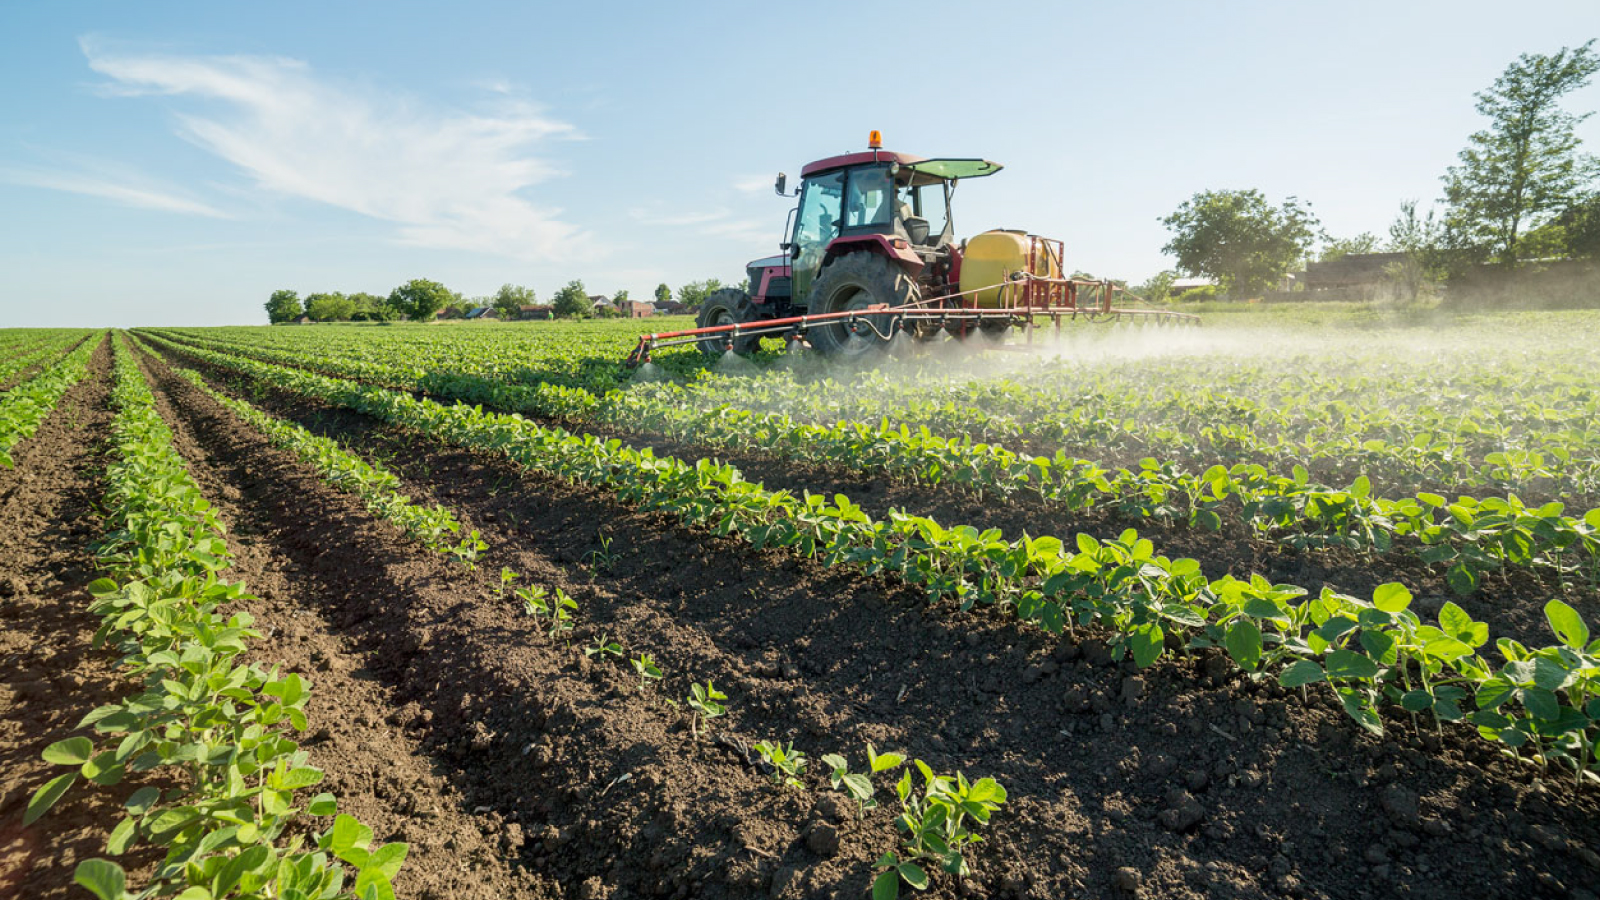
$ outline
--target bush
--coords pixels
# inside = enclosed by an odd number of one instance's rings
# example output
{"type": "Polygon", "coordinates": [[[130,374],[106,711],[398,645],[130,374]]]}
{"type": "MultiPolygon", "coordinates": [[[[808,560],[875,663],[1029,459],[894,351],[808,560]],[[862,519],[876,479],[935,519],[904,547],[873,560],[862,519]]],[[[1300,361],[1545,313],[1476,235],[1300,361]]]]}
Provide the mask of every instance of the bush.
{"type": "Polygon", "coordinates": [[[1222,294],[1220,287],[1213,285],[1206,286],[1189,289],[1176,298],[1176,303],[1196,303],[1217,300],[1222,294]]]}

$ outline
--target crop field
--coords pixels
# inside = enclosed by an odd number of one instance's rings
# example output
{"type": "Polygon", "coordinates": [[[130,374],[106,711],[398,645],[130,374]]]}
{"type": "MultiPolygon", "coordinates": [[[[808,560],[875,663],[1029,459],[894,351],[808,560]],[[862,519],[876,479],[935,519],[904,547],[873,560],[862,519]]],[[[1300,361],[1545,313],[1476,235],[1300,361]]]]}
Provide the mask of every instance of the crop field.
{"type": "Polygon", "coordinates": [[[0,331],[0,708],[0,894],[32,897],[715,898],[1597,898],[1600,870],[1600,446],[1600,318],[1591,312],[1402,315],[1333,304],[1308,309],[1220,307],[1191,329],[1082,326],[1009,346],[940,344],[846,368],[770,342],[751,359],[671,349],[638,371],[620,364],[641,334],[690,321],[0,331]]]}

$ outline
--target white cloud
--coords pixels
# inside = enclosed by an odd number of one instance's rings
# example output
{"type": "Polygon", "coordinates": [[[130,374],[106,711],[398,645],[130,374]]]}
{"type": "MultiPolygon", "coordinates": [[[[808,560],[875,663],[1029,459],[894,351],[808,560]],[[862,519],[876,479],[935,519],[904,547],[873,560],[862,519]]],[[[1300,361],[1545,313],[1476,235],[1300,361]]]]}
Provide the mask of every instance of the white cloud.
{"type": "Polygon", "coordinates": [[[281,57],[144,55],[106,52],[95,40],[81,41],[91,69],[109,78],[104,92],[118,96],[161,95],[211,101],[221,109],[178,114],[179,135],[239,168],[266,191],[318,202],[396,224],[400,241],[424,247],[473,250],[526,259],[585,257],[593,250],[587,235],[560,217],[562,210],[533,203],[523,192],[561,173],[529,150],[547,139],[579,137],[572,125],[549,118],[536,106],[497,90],[493,105],[477,111],[440,110],[403,95],[342,86],[318,77],[305,62],[281,57]]]}
{"type": "Polygon", "coordinates": [[[109,199],[125,205],[170,212],[185,213],[217,218],[228,218],[227,214],[174,188],[156,183],[135,173],[111,170],[104,165],[88,165],[79,170],[56,169],[31,166],[0,166],[0,182],[29,186],[109,199]]]}

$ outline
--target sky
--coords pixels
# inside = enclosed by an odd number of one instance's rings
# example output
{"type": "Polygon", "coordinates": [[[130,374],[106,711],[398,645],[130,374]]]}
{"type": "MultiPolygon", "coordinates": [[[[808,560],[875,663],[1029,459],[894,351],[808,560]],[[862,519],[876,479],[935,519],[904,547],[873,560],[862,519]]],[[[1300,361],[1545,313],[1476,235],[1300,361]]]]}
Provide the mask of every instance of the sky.
{"type": "MultiPolygon", "coordinates": [[[[789,203],[773,194],[773,178],[818,158],[865,148],[868,130],[882,130],[885,147],[926,156],[984,157],[1006,165],[998,175],[959,186],[954,217],[958,236],[1004,226],[1064,239],[1070,268],[1137,282],[1171,265],[1162,218],[1199,190],[1249,188],[1309,202],[1331,236],[1385,232],[1403,199],[1436,200],[1444,171],[1481,123],[1472,98],[1522,52],[1550,53],[1600,35],[1597,0],[1202,3],[695,3],[28,3],[0,2],[0,327],[261,324],[273,289],[379,293],[422,276],[474,297],[509,282],[533,287],[541,301],[575,278],[595,293],[649,296],[659,282],[742,278],[744,262],[776,252],[789,203]]],[[[1600,110],[1599,83],[1568,97],[1572,111],[1600,110]]],[[[1600,116],[1580,126],[1587,146],[1600,151],[1600,116]]]]}

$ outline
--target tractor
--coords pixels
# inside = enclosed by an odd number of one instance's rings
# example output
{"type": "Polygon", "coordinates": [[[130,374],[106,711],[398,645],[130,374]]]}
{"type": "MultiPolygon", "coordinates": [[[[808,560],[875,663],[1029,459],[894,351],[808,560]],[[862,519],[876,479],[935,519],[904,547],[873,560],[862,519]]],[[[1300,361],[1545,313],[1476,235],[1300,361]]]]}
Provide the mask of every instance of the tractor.
{"type": "Polygon", "coordinates": [[[782,336],[831,357],[859,358],[886,349],[898,333],[924,341],[946,334],[958,339],[1031,327],[1040,319],[1097,321],[1138,320],[1193,323],[1194,315],[1112,307],[1115,283],[1062,277],[1062,242],[1018,231],[993,229],[958,243],[954,236],[951,199],[960,181],[995,175],[1003,166],[983,159],[923,157],[882,149],[880,132],[872,131],[867,150],[822,159],[802,167],[800,187],[789,193],[786,174],[778,174],[774,189],[779,196],[800,198],[786,220],[781,254],[748,263],[748,289],[726,288],[710,293],[699,310],[695,330],[644,335],[627,362],[635,365],[649,360],[652,349],[695,342],[707,355],[750,354],[764,336],[782,336]]]}

